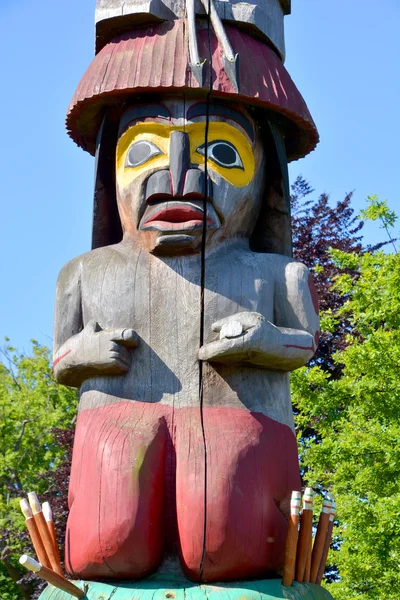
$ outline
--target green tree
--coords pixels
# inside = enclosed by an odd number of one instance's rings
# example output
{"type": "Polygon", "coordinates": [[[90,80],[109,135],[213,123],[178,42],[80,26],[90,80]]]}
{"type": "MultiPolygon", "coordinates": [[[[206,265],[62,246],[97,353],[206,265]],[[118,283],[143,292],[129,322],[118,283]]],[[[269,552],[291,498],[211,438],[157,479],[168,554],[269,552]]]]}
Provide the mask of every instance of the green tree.
{"type": "Polygon", "coordinates": [[[335,289],[344,299],[343,306],[322,318],[322,327],[328,331],[335,327],[335,320],[346,318],[350,325],[346,347],[334,354],[334,361],[342,368],[342,377],[334,379],[319,366],[297,371],[292,377],[292,388],[295,402],[299,410],[296,423],[301,431],[312,421],[315,436],[300,441],[301,458],[309,483],[329,490],[336,496],[339,509],[337,535],[330,554],[330,563],[339,575],[328,587],[336,600],[398,600],[400,593],[400,326],[400,255],[380,252],[360,254],[332,251],[332,256],[343,274],[336,278],[335,289]]]}
{"type": "Polygon", "coordinates": [[[397,253],[397,248],[395,244],[396,240],[392,238],[390,228],[393,228],[398,219],[398,218],[395,212],[389,208],[387,200],[381,201],[377,195],[367,196],[367,208],[361,211],[360,216],[364,219],[372,221],[380,220],[382,224],[381,226],[386,232],[395,252],[397,253]]]}
{"type": "Polygon", "coordinates": [[[2,362],[0,362],[0,448],[0,587],[2,600],[14,600],[33,597],[33,586],[29,577],[18,583],[23,574],[19,571],[17,559],[22,552],[27,551],[32,554],[32,550],[28,537],[25,532],[24,520],[20,512],[19,500],[30,491],[36,491],[44,500],[59,495],[59,482],[52,477],[66,458],[66,449],[60,442],[60,429],[68,431],[72,429],[76,413],[76,392],[56,383],[51,370],[50,351],[46,348],[33,341],[32,356],[17,353],[17,351],[8,345],[2,352],[2,362]]]}

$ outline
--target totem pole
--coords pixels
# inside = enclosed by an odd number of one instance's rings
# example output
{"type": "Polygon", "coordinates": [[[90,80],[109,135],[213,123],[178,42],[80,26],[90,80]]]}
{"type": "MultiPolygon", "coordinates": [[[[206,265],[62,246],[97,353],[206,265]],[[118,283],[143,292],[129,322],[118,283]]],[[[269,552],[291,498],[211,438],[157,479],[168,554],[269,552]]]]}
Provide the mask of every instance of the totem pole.
{"type": "MultiPolygon", "coordinates": [[[[292,492],[301,488],[289,386],[289,372],[306,364],[315,352],[319,337],[318,301],[307,267],[291,259],[291,240],[288,161],[303,157],[316,146],[319,136],[303,99],[283,66],[284,50],[283,19],[290,11],[290,0],[252,0],[244,2],[221,0],[96,0],[96,55],[79,85],[68,111],[67,129],[74,142],[96,157],[92,250],[66,264],[59,275],[56,299],[54,369],[58,382],[81,389],[71,475],[65,561],[69,577],[88,585],[87,598],[140,599],[156,593],[162,598],[198,594],[250,598],[331,598],[324,589],[310,584],[281,585],[292,492]]],[[[67,599],[69,594],[46,590],[41,598],[67,599]]]]}

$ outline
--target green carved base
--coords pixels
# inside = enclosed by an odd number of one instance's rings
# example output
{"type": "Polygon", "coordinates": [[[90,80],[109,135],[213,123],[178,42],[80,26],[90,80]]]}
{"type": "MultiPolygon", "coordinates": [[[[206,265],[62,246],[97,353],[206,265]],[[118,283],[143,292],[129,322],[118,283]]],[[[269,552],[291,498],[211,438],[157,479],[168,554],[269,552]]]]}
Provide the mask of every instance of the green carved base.
{"type": "MultiPolygon", "coordinates": [[[[283,587],[280,579],[245,582],[239,582],[221,583],[213,585],[198,585],[187,580],[165,579],[155,577],[140,581],[118,584],[113,584],[93,582],[80,582],[76,584],[82,588],[87,585],[86,600],[222,600],[333,600],[331,595],[322,587],[311,584],[302,584],[294,583],[293,587],[283,587]]],[[[49,586],[40,596],[40,600],[73,600],[73,596],[49,586]]]]}

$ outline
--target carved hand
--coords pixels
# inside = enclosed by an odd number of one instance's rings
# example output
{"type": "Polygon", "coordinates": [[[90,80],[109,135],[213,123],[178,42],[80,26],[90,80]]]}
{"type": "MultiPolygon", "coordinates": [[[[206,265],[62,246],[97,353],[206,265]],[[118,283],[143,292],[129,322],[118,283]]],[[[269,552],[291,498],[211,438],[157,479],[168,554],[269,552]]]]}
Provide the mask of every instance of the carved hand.
{"type": "Polygon", "coordinates": [[[96,321],[91,320],[81,332],[68,340],[58,351],[53,364],[56,377],[62,383],[69,385],[78,386],[86,379],[100,375],[120,375],[125,373],[129,370],[131,363],[131,354],[129,349],[138,346],[138,337],[132,329],[114,328],[116,329],[103,330],[96,321]]]}
{"type": "Polygon", "coordinates": [[[267,368],[273,370],[282,370],[289,371],[304,365],[312,356],[315,350],[314,337],[306,331],[277,327],[265,319],[261,314],[254,312],[244,312],[221,319],[212,325],[212,330],[220,334],[220,339],[205,345],[199,350],[199,360],[222,363],[245,364],[267,368]]]}
{"type": "Polygon", "coordinates": [[[102,329],[96,321],[90,321],[86,326],[81,333],[82,338],[81,343],[83,346],[85,361],[88,365],[99,367],[102,372],[109,374],[114,373],[124,373],[129,370],[131,362],[131,355],[128,349],[138,346],[138,339],[134,331],[130,329],[117,328],[108,330],[102,329]]]}

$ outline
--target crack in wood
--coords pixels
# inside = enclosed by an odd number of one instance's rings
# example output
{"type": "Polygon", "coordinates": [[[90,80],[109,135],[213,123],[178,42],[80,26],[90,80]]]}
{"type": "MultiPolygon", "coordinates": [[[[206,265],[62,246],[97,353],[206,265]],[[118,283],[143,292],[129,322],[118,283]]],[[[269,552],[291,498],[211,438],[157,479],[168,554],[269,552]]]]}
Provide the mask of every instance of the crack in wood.
{"type": "MultiPolygon", "coordinates": [[[[202,229],[201,252],[201,275],[200,338],[200,348],[204,343],[205,313],[205,297],[206,255],[207,215],[207,199],[209,195],[208,158],[209,111],[212,88],[212,70],[210,67],[209,74],[208,90],[206,101],[205,145],[205,160],[204,165],[205,181],[205,185],[203,201],[203,218],[202,229]]],[[[199,575],[202,582],[203,574],[206,549],[207,525],[207,451],[206,438],[204,426],[203,409],[204,392],[203,383],[203,361],[199,362],[199,389],[200,411],[202,433],[204,448],[204,517],[203,544],[199,575]]],[[[207,29],[208,27],[208,50],[210,65],[212,58],[210,28],[210,10],[211,0],[208,0],[207,29]]]]}

